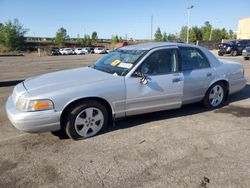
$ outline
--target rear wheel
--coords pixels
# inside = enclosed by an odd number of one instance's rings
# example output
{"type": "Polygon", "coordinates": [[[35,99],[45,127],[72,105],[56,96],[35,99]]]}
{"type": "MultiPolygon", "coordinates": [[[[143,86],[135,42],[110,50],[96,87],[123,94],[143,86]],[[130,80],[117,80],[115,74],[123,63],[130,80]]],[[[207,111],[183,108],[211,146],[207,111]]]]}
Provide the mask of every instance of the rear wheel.
{"type": "Polygon", "coordinates": [[[244,57],[244,60],[249,60],[249,57],[244,57]]]}
{"type": "Polygon", "coordinates": [[[203,100],[203,105],[208,108],[214,108],[218,107],[222,105],[225,99],[226,93],[225,85],[221,82],[216,82],[218,83],[213,84],[208,90],[203,100]]]}
{"type": "Polygon", "coordinates": [[[82,103],[74,106],[73,106],[69,112],[66,119],[65,126],[65,130],[68,136],[73,139],[76,140],[82,138],[88,138],[94,136],[104,129],[107,125],[108,121],[108,113],[106,107],[101,103],[97,101],[86,101],[82,103]]]}
{"type": "Polygon", "coordinates": [[[236,50],[233,50],[231,53],[232,56],[237,56],[238,54],[236,50]]]}

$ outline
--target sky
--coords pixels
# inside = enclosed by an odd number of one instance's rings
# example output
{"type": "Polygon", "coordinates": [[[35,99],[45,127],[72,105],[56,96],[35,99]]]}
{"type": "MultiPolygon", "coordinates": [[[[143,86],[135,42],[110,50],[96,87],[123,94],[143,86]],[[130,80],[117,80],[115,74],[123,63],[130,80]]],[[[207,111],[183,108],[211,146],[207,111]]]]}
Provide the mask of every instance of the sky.
{"type": "Polygon", "coordinates": [[[72,0],[0,0],[0,23],[17,18],[24,28],[30,29],[25,36],[46,37],[54,37],[56,32],[60,27],[64,27],[70,37],[77,37],[78,33],[81,37],[85,34],[90,34],[95,30],[98,34],[98,38],[109,38],[113,35],[137,39],[151,39],[151,15],[153,15],[153,31],[155,32],[156,28],[160,27],[162,32],[165,31],[168,33],[176,33],[180,31],[181,27],[187,24],[187,7],[193,4],[194,8],[191,10],[190,19],[190,26],[199,26],[203,25],[205,21],[210,21],[213,27],[231,29],[237,32],[237,25],[240,18],[250,17],[250,0],[238,0],[240,1],[229,0],[142,0],[72,0]]]}

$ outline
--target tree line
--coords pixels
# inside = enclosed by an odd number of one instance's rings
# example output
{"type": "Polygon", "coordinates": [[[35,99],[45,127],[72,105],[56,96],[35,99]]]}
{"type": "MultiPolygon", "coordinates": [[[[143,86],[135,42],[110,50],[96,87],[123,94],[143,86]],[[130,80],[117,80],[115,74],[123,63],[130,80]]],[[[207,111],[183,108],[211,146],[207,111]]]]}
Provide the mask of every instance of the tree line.
{"type": "Polygon", "coordinates": [[[29,30],[23,28],[23,27],[18,20],[19,19],[14,19],[14,21],[9,21],[5,23],[4,24],[0,23],[0,52],[6,52],[20,49],[20,48],[24,42],[24,37],[25,33],[29,30]]]}
{"type": "MultiPolygon", "coordinates": [[[[189,29],[189,41],[192,43],[196,43],[196,41],[210,41],[221,42],[222,39],[236,39],[236,34],[230,29],[228,32],[225,28],[219,29],[221,28],[214,28],[207,20],[202,27],[195,26],[189,29]]],[[[168,34],[165,32],[162,33],[160,28],[158,27],[155,33],[154,38],[155,41],[181,41],[186,42],[187,38],[187,26],[183,26],[180,31],[179,33],[173,34],[168,34]]]]}
{"type": "MultiPolygon", "coordinates": [[[[24,43],[24,35],[27,33],[28,29],[25,29],[17,19],[12,20],[14,21],[9,21],[5,23],[0,23],[0,52],[4,52],[16,50],[20,50],[24,43]]],[[[210,41],[208,40],[219,42],[223,39],[236,39],[236,36],[232,30],[227,31],[225,28],[219,29],[221,28],[214,28],[207,20],[202,27],[195,26],[189,29],[189,42],[194,43],[197,41],[210,41]]],[[[160,28],[157,28],[154,36],[156,41],[177,41],[179,40],[185,42],[187,37],[187,26],[183,26],[179,33],[173,34],[168,34],[165,32],[162,33],[160,28]]],[[[95,30],[91,35],[84,34],[82,38],[78,34],[76,41],[77,45],[86,46],[90,46],[97,41],[98,35],[95,30]]],[[[64,46],[66,41],[70,39],[65,28],[62,27],[58,29],[55,35],[54,42],[57,46],[61,47],[64,46]]],[[[111,38],[112,43],[116,43],[120,42],[124,40],[121,36],[116,35],[112,35],[111,38]]]]}
{"type": "MultiPolygon", "coordinates": [[[[98,37],[98,35],[96,31],[92,32],[91,36],[87,34],[83,34],[85,35],[81,38],[79,34],[78,33],[77,37],[76,41],[77,45],[84,46],[90,46],[97,41],[98,37]]],[[[54,40],[56,45],[60,46],[60,47],[64,46],[66,41],[69,40],[69,36],[67,34],[67,30],[65,28],[61,27],[56,33],[55,40],[54,40]]],[[[121,36],[116,35],[112,35],[111,38],[112,43],[116,43],[121,42],[124,40],[121,36]]]]}

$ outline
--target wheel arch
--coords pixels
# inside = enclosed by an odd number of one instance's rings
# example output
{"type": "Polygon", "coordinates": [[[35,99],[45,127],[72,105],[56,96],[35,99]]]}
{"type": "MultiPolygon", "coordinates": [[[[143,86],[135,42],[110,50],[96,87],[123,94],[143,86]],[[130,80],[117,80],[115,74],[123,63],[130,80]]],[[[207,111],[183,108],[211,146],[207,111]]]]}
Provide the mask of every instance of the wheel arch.
{"type": "Polygon", "coordinates": [[[220,79],[213,81],[209,86],[209,87],[206,92],[207,93],[210,87],[216,83],[221,82],[225,85],[226,93],[225,99],[227,100],[229,93],[229,84],[228,80],[224,79],[220,79]]]}
{"type": "Polygon", "coordinates": [[[83,97],[85,98],[80,98],[72,101],[67,104],[62,111],[60,119],[61,126],[63,126],[63,124],[65,121],[66,115],[72,107],[81,102],[83,102],[89,100],[94,100],[99,102],[103,104],[107,109],[109,117],[109,122],[110,120],[112,121],[114,117],[113,116],[113,109],[111,104],[106,100],[100,97],[83,97]]]}

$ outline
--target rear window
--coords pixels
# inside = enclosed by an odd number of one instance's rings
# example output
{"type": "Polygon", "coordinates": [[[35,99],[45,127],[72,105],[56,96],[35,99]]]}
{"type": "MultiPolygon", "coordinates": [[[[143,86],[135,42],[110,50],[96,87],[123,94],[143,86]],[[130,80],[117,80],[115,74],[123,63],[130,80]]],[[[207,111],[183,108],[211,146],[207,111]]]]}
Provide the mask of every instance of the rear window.
{"type": "Polygon", "coordinates": [[[183,71],[187,70],[191,70],[198,69],[206,68],[210,67],[210,65],[207,59],[203,53],[198,49],[194,48],[190,48],[182,47],[181,49],[180,47],[181,61],[182,69],[183,71]]]}

